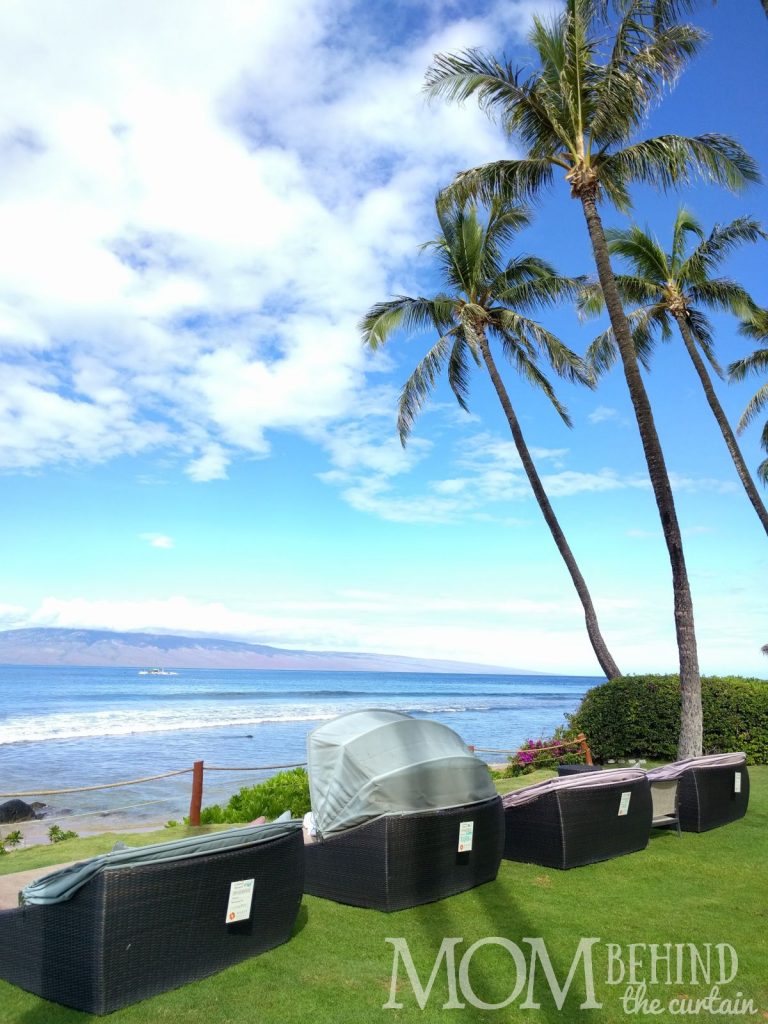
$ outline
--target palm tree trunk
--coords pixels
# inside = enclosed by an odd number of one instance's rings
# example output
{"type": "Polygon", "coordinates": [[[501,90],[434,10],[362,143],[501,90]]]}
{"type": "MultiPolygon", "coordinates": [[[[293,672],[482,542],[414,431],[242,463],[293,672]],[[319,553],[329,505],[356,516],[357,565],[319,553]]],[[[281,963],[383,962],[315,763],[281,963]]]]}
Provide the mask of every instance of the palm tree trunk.
{"type": "Polygon", "coordinates": [[[601,634],[596,613],[586,584],[549,501],[528,449],[517,418],[493,357],[483,330],[476,330],[477,340],[487,369],[507,419],[517,451],[539,506],[557,547],[567,567],[584,610],[587,632],[598,663],[608,679],[619,677],[621,672],[613,659],[601,634]]]}
{"type": "Polygon", "coordinates": [[[584,190],[579,194],[588,228],[601,287],[622,361],[625,377],[633,405],[672,570],[675,624],[679,656],[681,695],[681,723],[677,757],[682,758],[701,755],[703,740],[703,716],[701,698],[701,685],[695,631],[693,605],[674,499],[648,396],[642,380],[628,322],[625,315],[611,266],[603,227],[597,210],[594,190],[584,190]]]}
{"type": "Polygon", "coordinates": [[[705,365],[696,345],[684,316],[680,313],[675,313],[675,317],[687,350],[699,377],[709,405],[720,429],[742,484],[767,534],[768,534],[768,512],[754,484],[730,425],[717,397],[705,365]]]}

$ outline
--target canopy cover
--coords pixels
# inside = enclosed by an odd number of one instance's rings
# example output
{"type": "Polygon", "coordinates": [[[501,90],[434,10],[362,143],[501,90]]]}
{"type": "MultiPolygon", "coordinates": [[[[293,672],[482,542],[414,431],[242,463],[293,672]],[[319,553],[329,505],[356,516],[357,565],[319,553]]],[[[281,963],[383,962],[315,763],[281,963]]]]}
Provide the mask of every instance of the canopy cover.
{"type": "Polygon", "coordinates": [[[341,831],[383,814],[415,812],[463,805],[491,799],[497,795],[486,766],[470,752],[459,736],[447,726],[394,711],[373,709],[348,713],[315,729],[308,735],[308,759],[311,801],[320,835],[341,831]]]}

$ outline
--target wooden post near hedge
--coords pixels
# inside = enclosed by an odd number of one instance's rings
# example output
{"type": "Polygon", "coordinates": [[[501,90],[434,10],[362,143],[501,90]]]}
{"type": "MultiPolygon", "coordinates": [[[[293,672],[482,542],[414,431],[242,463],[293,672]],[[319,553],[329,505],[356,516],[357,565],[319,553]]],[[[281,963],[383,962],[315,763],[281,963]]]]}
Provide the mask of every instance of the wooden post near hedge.
{"type": "Polygon", "coordinates": [[[581,752],[584,754],[586,764],[591,766],[593,763],[592,755],[584,733],[579,733],[576,738],[580,745],[581,752]]]}
{"type": "Polygon", "coordinates": [[[189,814],[189,822],[190,826],[199,826],[201,809],[203,786],[204,762],[202,759],[193,763],[193,773],[192,790],[189,814]]]}

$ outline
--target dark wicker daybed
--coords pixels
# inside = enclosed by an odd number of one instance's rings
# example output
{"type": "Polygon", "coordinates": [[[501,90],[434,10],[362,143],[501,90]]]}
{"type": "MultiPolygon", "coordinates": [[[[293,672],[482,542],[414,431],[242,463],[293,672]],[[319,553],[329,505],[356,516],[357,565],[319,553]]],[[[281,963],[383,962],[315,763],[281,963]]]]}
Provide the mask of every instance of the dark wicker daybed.
{"type": "Polygon", "coordinates": [[[636,768],[575,775],[554,779],[507,794],[504,798],[505,835],[504,858],[561,869],[569,869],[641,850],[648,845],[652,816],[651,794],[645,772],[636,768]]]}
{"type": "Polygon", "coordinates": [[[384,815],[345,831],[308,843],[305,849],[305,892],[342,903],[389,912],[443,899],[495,879],[500,865],[503,843],[503,813],[500,797],[495,797],[483,803],[419,813],[384,815]],[[468,822],[473,823],[472,850],[459,853],[458,842],[461,825],[468,822]]]}
{"type": "Polygon", "coordinates": [[[183,848],[175,859],[147,860],[146,852],[172,846],[182,848],[184,842],[137,849],[144,858],[130,864],[130,850],[93,860],[107,863],[90,870],[94,862],[86,862],[83,871],[62,900],[57,880],[68,872],[52,875],[23,891],[26,896],[44,901],[0,912],[0,977],[45,999],[95,1014],[106,1014],[150,996],[206,976],[283,943],[290,937],[302,898],[303,880],[303,840],[300,823],[289,823],[279,828],[243,829],[204,838],[235,836],[233,846],[206,851],[204,842],[189,841],[198,851],[185,857],[183,848]],[[231,925],[226,922],[231,883],[254,878],[250,916],[231,925]],[[47,902],[46,890],[53,888],[55,902],[47,902]]]}
{"type": "Polygon", "coordinates": [[[648,775],[651,784],[656,781],[678,780],[678,801],[680,829],[689,832],[703,832],[738,820],[746,814],[749,800],[750,785],[745,753],[710,755],[681,761],[649,770],[648,775]]]}
{"type": "Polygon", "coordinates": [[[454,731],[439,723],[385,710],[366,710],[347,714],[314,730],[308,738],[310,789],[317,834],[307,842],[305,892],[339,902],[384,911],[393,911],[446,898],[496,878],[503,848],[503,811],[486,766],[471,753],[454,731]]]}

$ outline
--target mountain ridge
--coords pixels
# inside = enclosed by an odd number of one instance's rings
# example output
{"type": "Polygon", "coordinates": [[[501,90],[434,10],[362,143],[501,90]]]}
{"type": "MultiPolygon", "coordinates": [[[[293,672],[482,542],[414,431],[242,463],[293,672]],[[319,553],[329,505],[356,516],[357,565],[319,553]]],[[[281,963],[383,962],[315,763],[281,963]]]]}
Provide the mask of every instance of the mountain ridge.
{"type": "Polygon", "coordinates": [[[54,627],[39,627],[0,631],[0,665],[161,668],[166,669],[270,669],[308,671],[407,671],[413,672],[530,675],[541,674],[528,670],[470,662],[359,652],[294,650],[218,637],[171,633],[130,632],[54,627]]]}

